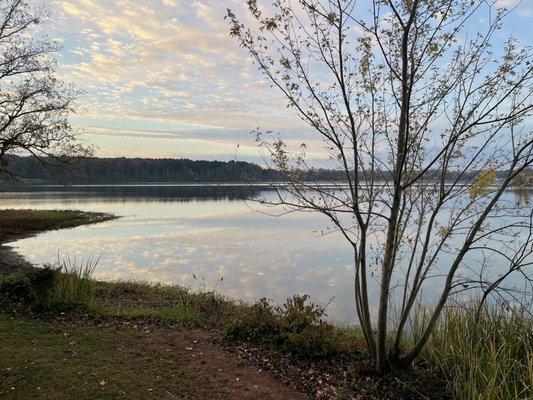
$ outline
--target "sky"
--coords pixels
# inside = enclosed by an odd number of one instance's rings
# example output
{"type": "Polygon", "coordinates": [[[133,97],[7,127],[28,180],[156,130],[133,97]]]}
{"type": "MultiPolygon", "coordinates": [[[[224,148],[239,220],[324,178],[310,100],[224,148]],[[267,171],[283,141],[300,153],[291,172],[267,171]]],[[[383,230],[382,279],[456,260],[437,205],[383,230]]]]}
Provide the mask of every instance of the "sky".
{"type": "MultiPolygon", "coordinates": [[[[310,132],[294,113],[288,110],[281,95],[269,86],[234,39],[229,37],[227,23],[224,19],[226,9],[230,8],[240,15],[245,16],[245,0],[45,0],[42,4],[50,16],[40,25],[46,34],[63,45],[58,55],[60,77],[81,89],[83,94],[79,101],[77,114],[72,117],[73,125],[83,129],[85,140],[97,146],[97,155],[108,157],[155,157],[257,161],[259,152],[250,132],[258,127],[279,132],[288,140],[309,142],[310,132]]],[[[525,0],[519,4],[510,21],[513,34],[531,42],[530,26],[533,21],[533,0],[525,0]]],[[[316,139],[308,152],[310,157],[319,160],[327,155],[320,150],[320,142],[316,139]]],[[[515,6],[519,0],[498,0],[501,6],[515,6]]]]}

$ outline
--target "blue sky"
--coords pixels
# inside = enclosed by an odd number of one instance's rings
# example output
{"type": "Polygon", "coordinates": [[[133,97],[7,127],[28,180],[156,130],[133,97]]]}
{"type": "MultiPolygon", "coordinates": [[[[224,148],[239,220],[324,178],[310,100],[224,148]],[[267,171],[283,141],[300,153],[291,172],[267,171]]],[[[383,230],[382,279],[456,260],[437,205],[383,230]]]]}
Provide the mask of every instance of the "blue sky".
{"type": "MultiPolygon", "coordinates": [[[[72,119],[73,124],[84,129],[86,140],[98,146],[98,156],[155,157],[184,157],[196,159],[234,159],[236,152],[239,159],[256,160],[258,151],[249,132],[257,127],[283,132],[289,140],[310,142],[310,156],[321,159],[320,142],[309,140],[309,132],[296,116],[287,110],[280,95],[265,82],[247,58],[245,53],[228,34],[228,27],[223,18],[227,7],[244,16],[245,0],[45,0],[44,5],[50,12],[50,18],[41,25],[48,35],[62,43],[63,49],[58,56],[61,77],[85,91],[79,103],[79,112],[72,119]]],[[[531,43],[531,25],[533,21],[533,0],[524,0],[518,7],[502,35],[511,32],[523,42],[531,43]]],[[[518,0],[499,0],[500,6],[518,5],[518,0]]]]}

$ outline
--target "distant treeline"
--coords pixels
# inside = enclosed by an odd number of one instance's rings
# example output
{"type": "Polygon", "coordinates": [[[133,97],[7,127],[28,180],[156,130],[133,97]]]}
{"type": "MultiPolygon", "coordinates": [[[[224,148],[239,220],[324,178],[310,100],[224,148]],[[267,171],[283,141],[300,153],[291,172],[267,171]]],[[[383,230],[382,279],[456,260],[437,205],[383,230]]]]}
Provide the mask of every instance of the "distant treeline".
{"type": "MultiPolygon", "coordinates": [[[[76,160],[60,167],[56,167],[44,164],[32,157],[20,157],[14,156],[9,161],[10,170],[18,177],[30,180],[58,181],[64,183],[107,183],[130,182],[266,182],[281,179],[278,171],[263,168],[255,164],[241,161],[211,161],[180,159],[113,158],[88,158],[76,160]]],[[[342,172],[322,169],[318,169],[306,173],[301,177],[329,181],[338,181],[343,180],[342,172]]]]}
{"type": "MultiPolygon", "coordinates": [[[[80,183],[158,182],[267,182],[283,179],[278,171],[264,168],[252,163],[240,161],[211,161],[180,159],[115,158],[90,158],[78,159],[60,167],[50,166],[48,162],[43,163],[32,157],[24,157],[12,156],[9,160],[10,170],[18,177],[29,180],[36,180],[75,184],[80,183]]],[[[309,181],[340,182],[346,180],[343,171],[323,169],[314,169],[300,173],[299,179],[309,181]]],[[[375,180],[389,179],[390,175],[385,172],[375,172],[375,180]]],[[[457,173],[449,173],[448,180],[457,178],[457,173]]],[[[496,174],[499,179],[504,176],[505,172],[499,170],[496,174]]],[[[428,176],[439,176],[438,171],[430,171],[428,176]]],[[[463,180],[471,177],[472,173],[462,175],[463,180]]]]}

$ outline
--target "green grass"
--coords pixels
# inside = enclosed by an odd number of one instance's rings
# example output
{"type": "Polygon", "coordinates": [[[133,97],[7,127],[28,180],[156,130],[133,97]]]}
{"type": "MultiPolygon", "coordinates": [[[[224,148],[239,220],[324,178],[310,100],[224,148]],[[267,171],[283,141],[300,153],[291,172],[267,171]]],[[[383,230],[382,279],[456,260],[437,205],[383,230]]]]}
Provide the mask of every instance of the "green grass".
{"type": "Polygon", "coordinates": [[[0,396],[1,400],[58,399],[92,400],[121,399],[143,400],[148,399],[187,399],[232,398],[226,383],[217,377],[219,365],[207,364],[198,372],[190,366],[200,362],[185,347],[193,344],[177,332],[148,331],[126,326],[119,328],[102,328],[90,324],[56,323],[0,314],[0,396]]]}
{"type": "Polygon", "coordinates": [[[57,275],[56,280],[53,285],[53,298],[56,302],[68,305],[90,307],[93,303],[96,283],[92,278],[100,258],[94,259],[89,259],[79,265],[68,256],[66,259],[60,260],[57,269],[57,275]]]}
{"type": "Polygon", "coordinates": [[[113,317],[133,320],[138,319],[143,319],[162,324],[178,324],[188,327],[200,327],[207,328],[220,327],[240,314],[245,305],[240,302],[234,301],[217,294],[196,292],[176,285],[168,286],[139,282],[122,282],[96,282],[92,305],[89,311],[94,315],[100,317],[113,317]]]}

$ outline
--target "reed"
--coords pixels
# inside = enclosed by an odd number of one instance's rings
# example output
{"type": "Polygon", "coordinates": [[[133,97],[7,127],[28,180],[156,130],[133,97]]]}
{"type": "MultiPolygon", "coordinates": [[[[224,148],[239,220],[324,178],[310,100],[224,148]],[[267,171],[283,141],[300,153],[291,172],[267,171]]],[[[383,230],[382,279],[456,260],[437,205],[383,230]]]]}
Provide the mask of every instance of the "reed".
{"type": "Polygon", "coordinates": [[[101,257],[91,257],[84,261],[79,262],[68,255],[65,257],[58,259],[57,268],[60,273],[57,276],[54,286],[54,299],[59,302],[64,304],[79,305],[90,305],[93,301],[96,283],[93,277],[94,273],[101,257]]]}
{"type": "MultiPolygon", "coordinates": [[[[445,310],[435,331],[425,349],[424,359],[444,376],[449,391],[455,398],[465,400],[506,400],[531,399],[533,395],[533,322],[528,312],[517,312],[502,304],[484,305],[480,314],[476,314],[477,307],[473,303],[474,307],[453,307],[445,310]]],[[[416,328],[427,314],[420,310],[415,318],[419,322],[414,324],[416,336],[416,328]]]]}

